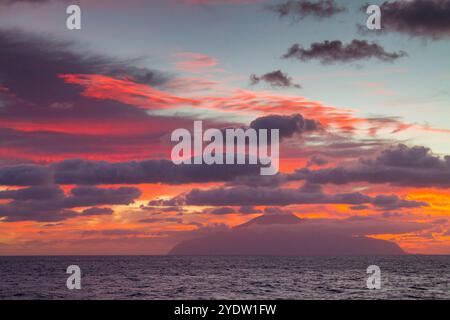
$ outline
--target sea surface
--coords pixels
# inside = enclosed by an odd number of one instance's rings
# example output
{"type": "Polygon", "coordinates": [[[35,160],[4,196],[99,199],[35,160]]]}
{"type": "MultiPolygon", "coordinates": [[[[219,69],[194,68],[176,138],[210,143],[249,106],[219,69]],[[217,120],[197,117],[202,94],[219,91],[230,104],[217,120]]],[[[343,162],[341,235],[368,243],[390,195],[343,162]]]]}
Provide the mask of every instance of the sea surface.
{"type": "Polygon", "coordinates": [[[82,256],[48,257],[0,257],[0,299],[450,299],[450,256],[409,256],[350,257],[188,257],[166,256],[82,256]],[[366,272],[368,265],[378,265],[381,270],[381,290],[370,290],[365,286],[368,276],[366,272]],[[70,275],[65,272],[69,265],[78,265],[81,269],[81,290],[68,290],[65,283],[70,275]]]}

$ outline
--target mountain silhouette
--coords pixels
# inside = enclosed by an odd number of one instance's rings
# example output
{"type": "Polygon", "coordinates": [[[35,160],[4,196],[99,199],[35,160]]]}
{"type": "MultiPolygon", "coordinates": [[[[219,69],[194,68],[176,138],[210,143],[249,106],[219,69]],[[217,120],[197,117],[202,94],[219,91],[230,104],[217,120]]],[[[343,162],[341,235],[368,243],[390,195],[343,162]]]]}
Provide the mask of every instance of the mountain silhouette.
{"type": "Polygon", "coordinates": [[[227,231],[222,231],[181,242],[174,247],[168,254],[173,255],[335,255],[400,255],[405,253],[395,242],[348,234],[339,230],[334,230],[330,228],[324,228],[306,224],[304,220],[290,214],[277,215],[263,215],[235,227],[227,231]]]}
{"type": "Polygon", "coordinates": [[[301,219],[296,216],[292,214],[279,214],[275,215],[262,215],[255,218],[243,224],[239,225],[234,228],[238,228],[247,227],[258,225],[272,225],[283,224],[287,225],[298,224],[302,222],[302,219],[301,219]]]}

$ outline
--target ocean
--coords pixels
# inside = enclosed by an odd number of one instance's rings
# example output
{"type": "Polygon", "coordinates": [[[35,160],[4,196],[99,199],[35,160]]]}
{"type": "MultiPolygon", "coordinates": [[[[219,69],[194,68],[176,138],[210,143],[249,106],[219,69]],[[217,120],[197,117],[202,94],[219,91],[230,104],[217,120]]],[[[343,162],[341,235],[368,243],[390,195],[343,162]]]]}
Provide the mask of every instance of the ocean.
{"type": "Polygon", "coordinates": [[[197,256],[81,256],[11,257],[0,257],[0,299],[259,299],[450,299],[450,256],[435,256],[408,255],[404,256],[350,257],[281,257],[235,256],[219,257],[197,256]],[[81,290],[69,290],[66,285],[66,281],[69,276],[66,272],[68,265],[78,265],[81,270],[81,290]],[[377,265],[381,271],[381,289],[369,290],[366,286],[367,278],[371,275],[366,273],[368,265],[377,265]]]}

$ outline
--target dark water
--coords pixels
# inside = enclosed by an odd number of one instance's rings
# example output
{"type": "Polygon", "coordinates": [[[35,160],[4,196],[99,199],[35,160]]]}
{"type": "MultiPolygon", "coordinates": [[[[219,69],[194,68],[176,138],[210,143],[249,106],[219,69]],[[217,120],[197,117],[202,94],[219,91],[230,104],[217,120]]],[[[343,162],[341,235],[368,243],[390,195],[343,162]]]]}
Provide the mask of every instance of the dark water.
{"type": "Polygon", "coordinates": [[[450,256],[352,257],[177,257],[155,256],[114,256],[78,257],[0,257],[0,299],[450,299],[450,256]],[[82,290],[68,290],[66,286],[66,268],[70,265],[78,265],[82,272],[82,290]],[[366,285],[367,276],[366,268],[373,263],[381,268],[382,286],[380,290],[367,290],[366,285]]]}

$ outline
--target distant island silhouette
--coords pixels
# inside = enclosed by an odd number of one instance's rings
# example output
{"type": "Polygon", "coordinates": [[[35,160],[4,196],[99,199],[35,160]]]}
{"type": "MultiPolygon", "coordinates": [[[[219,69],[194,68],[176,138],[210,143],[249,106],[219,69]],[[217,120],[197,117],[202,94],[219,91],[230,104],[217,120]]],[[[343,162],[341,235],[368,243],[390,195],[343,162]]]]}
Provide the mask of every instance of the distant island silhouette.
{"type": "Polygon", "coordinates": [[[329,255],[333,256],[346,255],[400,255],[407,254],[396,243],[364,236],[354,236],[330,229],[304,225],[304,220],[292,214],[280,214],[276,215],[262,215],[226,231],[217,232],[212,234],[184,241],[176,245],[168,254],[173,255],[299,255],[329,255]]]}

